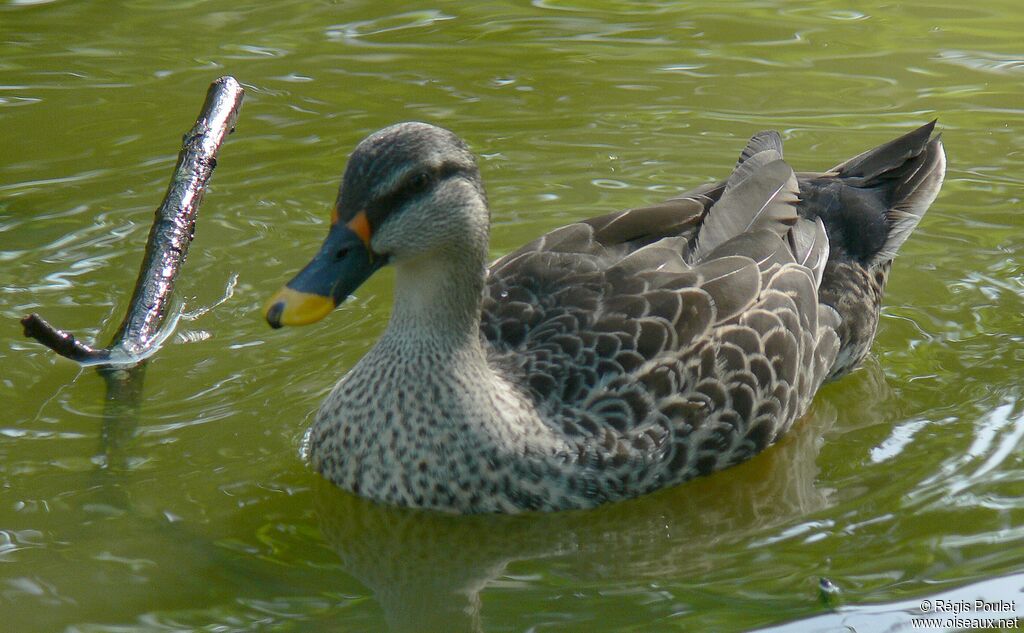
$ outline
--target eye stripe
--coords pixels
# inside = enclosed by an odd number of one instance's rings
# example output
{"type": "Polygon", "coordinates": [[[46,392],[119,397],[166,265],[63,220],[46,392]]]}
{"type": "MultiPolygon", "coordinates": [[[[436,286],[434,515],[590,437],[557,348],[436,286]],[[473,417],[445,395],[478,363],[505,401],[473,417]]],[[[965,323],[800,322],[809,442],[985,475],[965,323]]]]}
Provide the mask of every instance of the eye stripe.
{"type": "Polygon", "coordinates": [[[411,171],[389,192],[371,201],[366,210],[369,219],[374,229],[380,225],[388,215],[401,210],[402,204],[405,200],[417,197],[429,191],[440,182],[461,173],[465,173],[466,169],[454,162],[446,162],[433,169],[411,171]],[[425,184],[415,182],[424,176],[429,179],[425,184]]]}

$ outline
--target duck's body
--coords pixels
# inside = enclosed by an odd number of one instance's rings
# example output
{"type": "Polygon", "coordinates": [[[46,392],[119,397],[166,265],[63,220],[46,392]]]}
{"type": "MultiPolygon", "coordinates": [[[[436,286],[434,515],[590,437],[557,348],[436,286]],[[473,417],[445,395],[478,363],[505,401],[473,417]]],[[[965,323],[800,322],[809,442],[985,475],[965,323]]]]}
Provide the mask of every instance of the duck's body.
{"type": "Polygon", "coordinates": [[[781,139],[772,132],[753,137],[731,178],[650,207],[628,210],[560,228],[486,267],[489,214],[479,174],[467,147],[451,133],[426,124],[410,123],[389,127],[363,141],[353,155],[339,195],[336,218],[321,254],[269,304],[268,319],[275,325],[318,319],[382,264],[391,261],[397,267],[394,313],[379,343],[340,381],[320,409],[308,437],[308,454],[316,470],[346,490],[387,503],[464,512],[504,512],[582,508],[646,493],[746,460],[778,439],[806,409],[821,382],[846,373],[862,359],[873,340],[885,281],[893,256],[937,195],[944,172],[944,154],[929,125],[821,174],[795,174],[781,159],[781,139]]]}

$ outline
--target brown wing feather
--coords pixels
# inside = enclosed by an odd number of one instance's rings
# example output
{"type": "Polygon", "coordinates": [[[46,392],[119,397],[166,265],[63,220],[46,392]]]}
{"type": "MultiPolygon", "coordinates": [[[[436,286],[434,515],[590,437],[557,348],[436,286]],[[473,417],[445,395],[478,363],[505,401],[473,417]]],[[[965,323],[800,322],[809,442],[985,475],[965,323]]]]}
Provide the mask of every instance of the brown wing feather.
{"type": "MultiPolygon", "coordinates": [[[[533,399],[550,425],[564,436],[577,452],[564,458],[587,467],[568,486],[599,501],[619,497],[627,483],[634,495],[744,460],[776,440],[805,409],[815,391],[833,368],[841,349],[842,311],[820,302],[819,290],[830,260],[831,218],[823,211],[830,183],[841,178],[866,181],[896,169],[914,181],[905,186],[928,201],[942,176],[918,175],[907,162],[906,140],[847,161],[828,174],[797,177],[781,159],[781,138],[775,133],[761,133],[750,140],[733,175],[725,182],[707,185],[663,203],[594,218],[555,231],[498,260],[491,268],[480,327],[497,363],[502,363],[533,399]],[[805,188],[817,198],[796,208],[805,188]]],[[[941,144],[928,144],[920,170],[939,171],[941,144]]]]}

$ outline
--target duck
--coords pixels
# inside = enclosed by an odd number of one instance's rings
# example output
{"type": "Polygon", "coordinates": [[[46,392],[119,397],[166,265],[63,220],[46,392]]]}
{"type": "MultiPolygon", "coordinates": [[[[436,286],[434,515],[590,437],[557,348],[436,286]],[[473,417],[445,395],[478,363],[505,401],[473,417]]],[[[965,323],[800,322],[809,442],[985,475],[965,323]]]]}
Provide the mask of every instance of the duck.
{"type": "Polygon", "coordinates": [[[660,202],[581,220],[555,229],[489,264],[490,207],[476,160],[466,141],[447,129],[424,122],[402,122],[372,133],[356,146],[347,163],[324,242],[309,263],[266,302],[263,315],[273,328],[313,323],[325,317],[383,266],[394,266],[394,301],[389,321],[376,343],[338,382],[320,406],[304,440],[304,453],[316,472],[343,489],[382,504],[466,514],[585,509],[650,493],[744,462],[778,441],[806,411],[820,385],[851,372],[868,353],[877,329],[884,290],[894,257],[937,196],[945,175],[945,152],[934,121],[821,172],[795,172],[783,157],[782,135],[771,130],[752,135],[728,176],[660,202]]]}

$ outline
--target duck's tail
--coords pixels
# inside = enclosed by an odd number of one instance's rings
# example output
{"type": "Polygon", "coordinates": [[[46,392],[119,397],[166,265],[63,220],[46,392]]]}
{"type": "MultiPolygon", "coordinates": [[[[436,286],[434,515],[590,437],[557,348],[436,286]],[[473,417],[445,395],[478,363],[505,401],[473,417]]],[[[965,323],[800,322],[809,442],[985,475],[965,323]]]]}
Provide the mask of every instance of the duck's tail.
{"type": "Polygon", "coordinates": [[[805,218],[822,218],[830,243],[829,261],[819,290],[819,301],[836,309],[842,319],[839,329],[840,351],[829,377],[834,378],[846,373],[860,362],[875,337],[882,297],[892,259],[917,225],[939,192],[945,174],[945,156],[940,136],[932,136],[935,120],[916,130],[846,161],[824,174],[799,174],[800,203],[797,211],[805,218]]]}
{"type": "Polygon", "coordinates": [[[916,130],[846,161],[823,174],[800,174],[800,212],[803,217],[822,217],[829,235],[833,259],[850,259],[870,268],[891,260],[916,226],[939,192],[945,174],[945,156],[940,136],[931,137],[935,125],[933,121],[916,130]]]}

